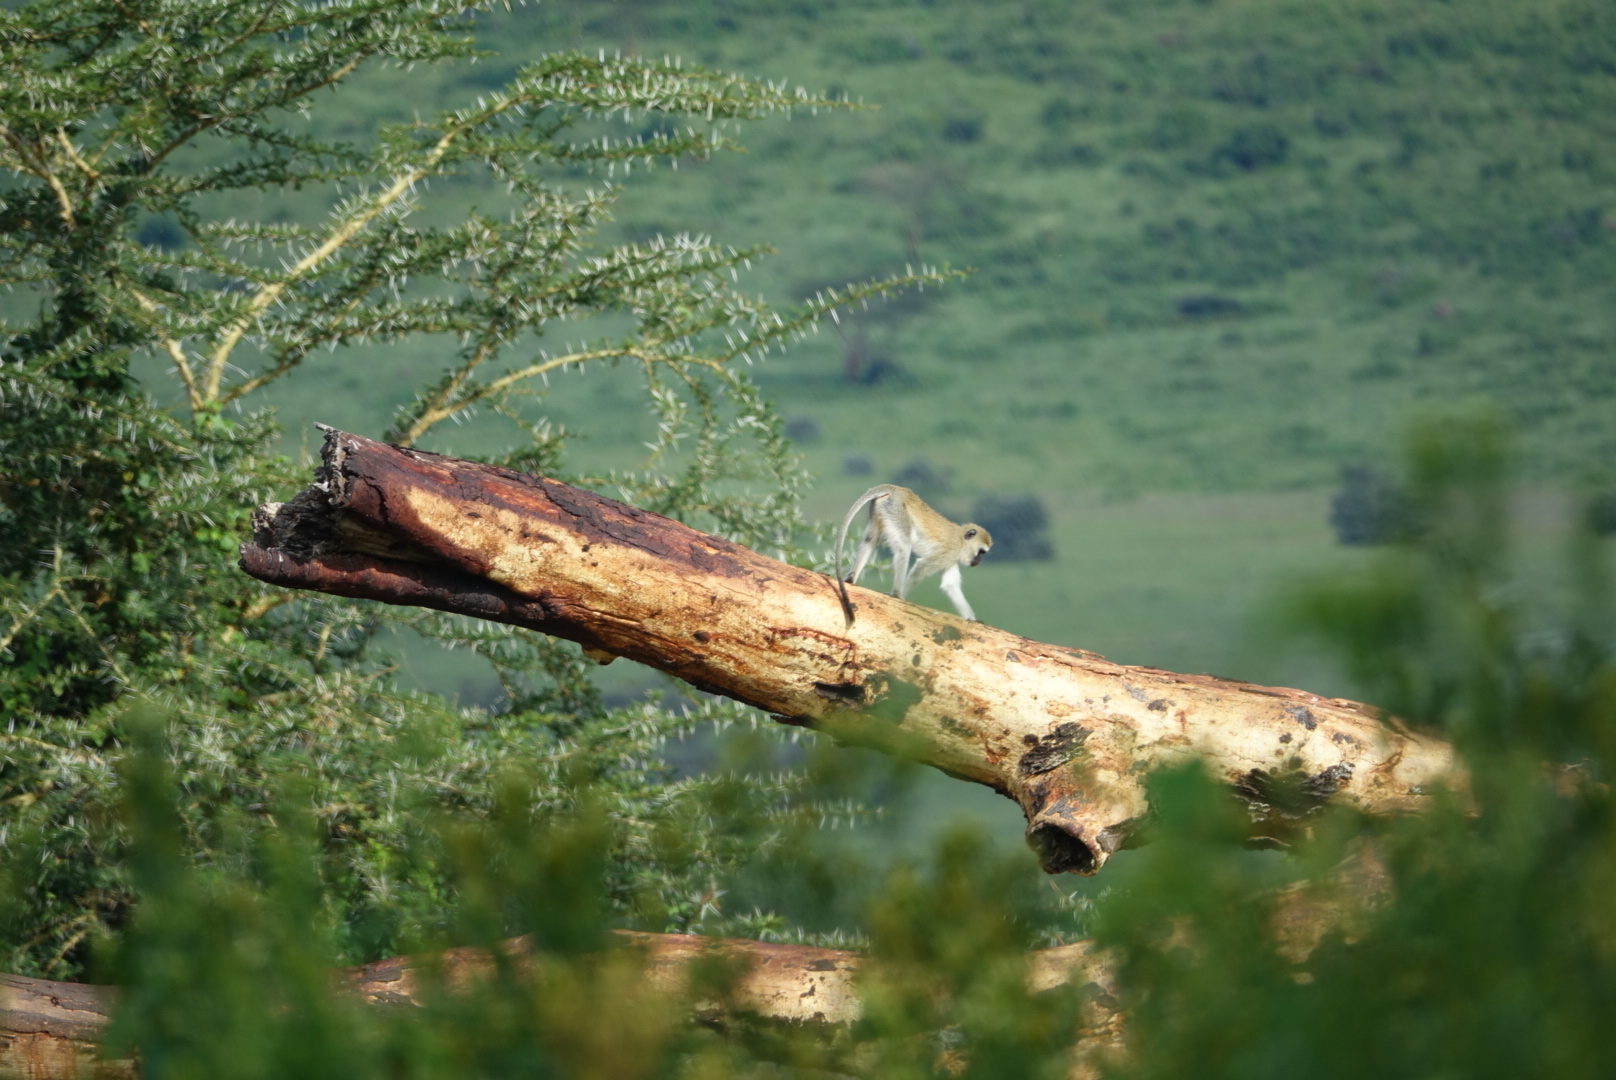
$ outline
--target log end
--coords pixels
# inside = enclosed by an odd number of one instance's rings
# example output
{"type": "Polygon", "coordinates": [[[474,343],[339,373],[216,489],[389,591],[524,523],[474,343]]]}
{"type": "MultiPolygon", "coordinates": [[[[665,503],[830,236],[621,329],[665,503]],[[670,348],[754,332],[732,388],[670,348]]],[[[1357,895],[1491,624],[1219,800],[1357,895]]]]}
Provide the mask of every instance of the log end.
{"type": "Polygon", "coordinates": [[[1037,857],[1041,868],[1048,874],[1069,873],[1092,875],[1103,865],[1104,857],[1079,837],[1071,834],[1067,828],[1050,821],[1040,821],[1029,824],[1024,838],[1037,857]]]}
{"type": "MultiPolygon", "coordinates": [[[[1096,777],[1092,760],[1060,761],[1055,767],[1022,780],[1013,796],[1022,804],[1028,823],[1025,838],[1045,872],[1092,875],[1105,865],[1111,855],[1127,845],[1149,810],[1139,786],[1119,786],[1096,777]]],[[[1053,736],[1031,749],[1024,761],[1033,756],[1038,746],[1047,749],[1053,736]]]]}

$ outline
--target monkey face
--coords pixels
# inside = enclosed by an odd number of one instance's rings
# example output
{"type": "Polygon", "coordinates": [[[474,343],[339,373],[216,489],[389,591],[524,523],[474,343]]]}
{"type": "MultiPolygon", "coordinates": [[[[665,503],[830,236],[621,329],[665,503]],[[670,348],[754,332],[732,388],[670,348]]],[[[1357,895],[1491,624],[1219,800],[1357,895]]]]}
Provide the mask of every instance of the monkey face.
{"type": "Polygon", "coordinates": [[[979,565],[984,555],[991,549],[993,542],[989,532],[973,523],[964,527],[963,537],[962,562],[968,561],[970,566],[975,567],[979,565]]]}

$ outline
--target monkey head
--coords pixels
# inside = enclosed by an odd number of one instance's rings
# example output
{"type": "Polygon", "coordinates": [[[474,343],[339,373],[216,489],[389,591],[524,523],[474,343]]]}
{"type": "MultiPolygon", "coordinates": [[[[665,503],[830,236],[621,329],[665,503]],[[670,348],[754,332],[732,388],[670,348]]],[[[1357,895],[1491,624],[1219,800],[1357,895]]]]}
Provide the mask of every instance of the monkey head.
{"type": "Polygon", "coordinates": [[[984,554],[992,548],[993,541],[988,531],[975,523],[968,523],[962,527],[962,539],[960,563],[974,567],[979,565],[984,554]]]}

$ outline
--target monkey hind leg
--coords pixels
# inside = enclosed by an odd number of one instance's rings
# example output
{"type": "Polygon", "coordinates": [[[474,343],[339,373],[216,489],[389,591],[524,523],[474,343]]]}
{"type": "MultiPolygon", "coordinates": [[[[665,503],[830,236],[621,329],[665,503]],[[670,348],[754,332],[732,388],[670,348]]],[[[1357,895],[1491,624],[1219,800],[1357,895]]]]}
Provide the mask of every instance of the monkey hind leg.
{"type": "Polygon", "coordinates": [[[866,531],[852,567],[846,579],[850,583],[856,583],[873,556],[879,541],[879,528],[873,520],[870,526],[866,531]]]}
{"type": "Polygon", "coordinates": [[[917,559],[909,578],[911,585],[918,583],[933,574],[946,571],[951,565],[957,568],[954,552],[946,549],[934,550],[928,557],[917,559]]]}
{"type": "Polygon", "coordinates": [[[924,558],[917,558],[913,567],[907,577],[907,587],[911,588],[926,578],[951,566],[957,567],[957,563],[953,562],[954,552],[947,550],[934,550],[924,558]]]}
{"type": "Polygon", "coordinates": [[[912,547],[907,537],[901,537],[895,531],[888,539],[893,555],[893,572],[894,578],[893,595],[905,600],[913,580],[910,570],[912,547]]]}

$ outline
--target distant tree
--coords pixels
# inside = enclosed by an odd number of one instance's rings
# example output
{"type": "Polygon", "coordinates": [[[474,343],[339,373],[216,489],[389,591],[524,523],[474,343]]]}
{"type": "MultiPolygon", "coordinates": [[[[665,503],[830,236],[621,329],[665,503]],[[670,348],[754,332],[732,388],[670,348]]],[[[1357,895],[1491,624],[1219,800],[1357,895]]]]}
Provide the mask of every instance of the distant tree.
{"type": "Polygon", "coordinates": [[[1589,527],[1595,534],[1603,536],[1616,535],[1616,491],[1605,491],[1592,498],[1587,507],[1586,516],[1589,527]]]}
{"type": "MultiPolygon", "coordinates": [[[[514,419],[531,436],[498,459],[516,468],[565,473],[564,435],[535,412],[551,373],[630,362],[659,433],[643,471],[578,477],[771,552],[803,556],[802,474],[774,412],[737,364],[763,358],[837,305],[937,275],[915,274],[822,294],[785,316],[733,287],[730,276],[756,254],[685,234],[605,247],[592,238],[617,195],[616,171],[728,148],[727,122],[831,101],[671,61],[544,56],[466,106],[381,129],[369,142],[322,141],[299,118],[366,64],[430,64],[472,56],[466,0],[219,0],[45,0],[0,9],[0,286],[9,293],[0,340],[0,803],[8,807],[0,854],[26,884],[6,970],[61,975],[78,971],[88,939],[124,917],[132,896],[120,835],[107,824],[129,703],[150,702],[167,712],[191,858],[206,866],[226,831],[271,827],[274,792],[297,780],[323,833],[329,903],[349,956],[371,955],[442,916],[443,890],[417,811],[486,812],[501,762],[518,756],[535,766],[537,813],[569,804],[568,776],[591,775],[611,794],[613,902],[672,927],[710,913],[718,870],[736,853],[685,809],[706,781],[669,782],[652,753],[657,741],[700,720],[741,716],[723,707],[607,714],[573,646],[458,620],[268,591],[237,572],[234,553],[255,503],[289,481],[257,394],[327,349],[361,363],[354,347],[428,334],[446,342],[447,367],[395,415],[386,437],[408,446],[483,409],[514,419]],[[493,710],[466,709],[397,687],[370,645],[389,623],[471,650],[492,664],[504,693],[493,710]],[[323,218],[256,220],[250,195],[315,190],[323,218]],[[144,354],[168,364],[184,394],[177,411],[158,405],[130,366],[144,354]],[[493,181],[481,208],[446,220],[433,203],[462,176],[493,181]],[[561,328],[606,311],[626,315],[627,329],[557,349],[561,328]],[[679,118],[611,134],[606,120],[679,118]],[[687,833],[675,851],[652,838],[687,833]]],[[[789,781],[752,785],[759,815],[781,812],[789,781]]]]}
{"type": "Polygon", "coordinates": [[[976,501],[971,519],[986,528],[995,540],[990,558],[994,561],[1040,561],[1052,559],[1055,552],[1046,532],[1049,521],[1047,509],[1040,497],[1031,494],[1015,496],[984,496],[976,501]]]}
{"type": "Polygon", "coordinates": [[[1412,526],[1411,508],[1408,497],[1392,479],[1367,465],[1349,465],[1342,469],[1342,486],[1332,499],[1329,519],[1341,544],[1370,546],[1385,544],[1406,536],[1412,526]]]}
{"type": "Polygon", "coordinates": [[[952,470],[947,467],[939,467],[923,456],[912,459],[892,476],[891,482],[911,489],[925,496],[933,497],[947,493],[950,487],[952,470]]]}
{"type": "Polygon", "coordinates": [[[1273,125],[1263,124],[1236,129],[1227,140],[1218,146],[1213,155],[1214,162],[1227,162],[1249,172],[1283,163],[1289,154],[1289,138],[1273,125]]]}
{"type": "Polygon", "coordinates": [[[797,443],[806,443],[817,442],[821,436],[821,428],[816,418],[806,415],[797,415],[787,419],[785,427],[786,435],[797,443]]]}

